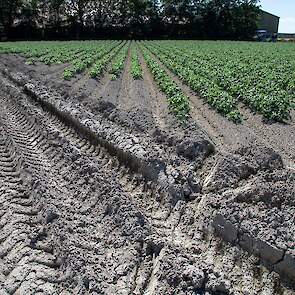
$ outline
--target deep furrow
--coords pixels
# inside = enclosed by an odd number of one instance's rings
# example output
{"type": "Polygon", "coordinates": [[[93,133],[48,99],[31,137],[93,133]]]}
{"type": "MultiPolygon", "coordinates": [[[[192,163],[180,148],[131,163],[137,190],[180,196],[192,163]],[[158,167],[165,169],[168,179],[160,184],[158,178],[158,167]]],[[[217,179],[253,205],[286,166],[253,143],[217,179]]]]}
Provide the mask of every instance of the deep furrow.
{"type": "MultiPolygon", "coordinates": [[[[14,107],[3,98],[0,100],[4,106],[1,116],[3,126],[0,139],[2,149],[0,149],[0,174],[4,179],[5,186],[1,195],[2,202],[1,211],[5,214],[1,214],[1,223],[0,264],[6,267],[1,268],[3,279],[0,280],[1,290],[13,294],[18,291],[22,284],[26,281],[27,275],[32,274],[33,264],[40,265],[36,268],[37,272],[29,281],[32,281],[45,271],[44,265],[35,261],[45,259],[46,255],[29,247],[32,241],[33,236],[42,228],[42,218],[41,216],[43,207],[41,197],[31,190],[24,190],[24,181],[20,178],[24,173],[23,163],[37,175],[45,173],[42,155],[37,148],[34,142],[39,136],[37,131],[33,124],[14,107]],[[30,249],[23,252],[19,251],[20,247],[24,249],[30,249]],[[14,175],[15,181],[10,177],[14,175]],[[38,256],[43,257],[38,260],[38,256]],[[22,277],[24,273],[28,274],[22,277]]],[[[31,185],[25,185],[29,188],[31,185]]]]}
{"type": "MultiPolygon", "coordinates": [[[[15,102],[6,100],[2,102],[5,104],[5,114],[2,116],[9,116],[8,120],[5,120],[6,128],[17,146],[26,166],[33,175],[41,176],[42,181],[44,172],[48,171],[50,166],[60,177],[65,179],[69,178],[69,171],[61,161],[56,160],[62,158],[57,150],[53,155],[53,149],[41,140],[39,146],[33,143],[35,138],[39,138],[38,132],[34,132],[34,126],[31,122],[24,118],[24,112],[16,111],[16,107],[9,107],[15,102]],[[18,127],[21,122],[22,128],[18,127]],[[48,170],[44,168],[48,165],[48,170]],[[52,165],[49,166],[49,160],[52,165]]],[[[13,251],[20,247],[27,247],[29,239],[27,238],[28,232],[22,230],[18,234],[17,225],[21,219],[20,211],[12,202],[8,200],[9,205],[15,216],[18,216],[13,223],[9,223],[9,220],[3,216],[2,220],[3,224],[13,228],[12,232],[3,240],[2,246],[0,246],[0,253],[2,253],[2,264],[6,265],[9,264],[9,271],[5,272],[6,276],[2,284],[9,293],[18,292],[21,290],[26,290],[25,284],[29,281],[33,281],[27,275],[33,267],[34,262],[38,264],[43,273],[47,270],[39,264],[41,260],[28,260],[25,265],[22,265],[24,259],[36,252],[38,241],[33,243],[33,251],[29,251],[19,252],[18,259],[12,257],[16,257],[13,251]],[[15,272],[20,272],[25,275],[14,277],[15,272]],[[8,260],[11,255],[12,260],[8,260]],[[13,237],[18,237],[18,239],[12,238],[13,237]]],[[[67,141],[84,156],[91,157],[96,165],[108,166],[120,177],[129,173],[119,162],[117,159],[109,155],[104,148],[91,144],[89,140],[82,136],[65,124],[48,113],[44,116],[45,123],[48,128],[49,132],[58,133],[60,137],[67,141]]],[[[31,227],[38,226],[42,219],[33,221],[31,218],[24,218],[21,224],[31,227]]],[[[99,248],[93,247],[86,248],[80,243],[75,246],[80,249],[86,249],[89,253],[86,255],[91,257],[99,248]]],[[[99,204],[95,201],[91,206],[76,214],[80,215],[93,209],[99,204]]],[[[45,276],[43,279],[46,284],[51,283],[50,285],[54,290],[54,286],[58,280],[52,280],[45,276]]],[[[27,216],[36,212],[38,217],[39,208],[30,212],[31,207],[24,211],[27,216]]],[[[80,193],[80,197],[84,198],[86,202],[92,192],[85,192],[85,198],[80,193]]],[[[53,176],[50,183],[52,185],[58,182],[58,177],[53,176]]],[[[132,187],[132,175],[127,181],[132,187]]],[[[86,238],[85,245],[89,244],[86,234],[81,236],[86,238]]],[[[77,220],[83,220],[82,216],[76,216],[77,220]]],[[[89,261],[89,265],[94,265],[97,263],[89,261]]],[[[142,185],[143,188],[147,189],[146,185],[142,185]]],[[[58,191],[59,187],[54,189],[58,191]]],[[[81,184],[86,181],[82,180],[81,184]]],[[[69,183],[72,181],[68,179],[69,183]]],[[[71,194],[73,192],[67,191],[71,194]]]]}

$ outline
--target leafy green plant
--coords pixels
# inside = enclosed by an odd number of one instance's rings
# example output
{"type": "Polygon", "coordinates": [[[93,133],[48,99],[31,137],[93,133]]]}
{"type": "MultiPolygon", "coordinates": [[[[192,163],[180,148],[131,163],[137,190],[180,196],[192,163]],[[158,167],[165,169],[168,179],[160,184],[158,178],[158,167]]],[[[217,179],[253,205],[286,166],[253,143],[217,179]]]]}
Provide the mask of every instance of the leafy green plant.
{"type": "Polygon", "coordinates": [[[65,71],[64,69],[63,75],[63,79],[65,80],[69,80],[74,77],[74,72],[70,69],[66,69],[65,71]]]}
{"type": "Polygon", "coordinates": [[[183,94],[181,90],[171,78],[150,55],[146,49],[142,47],[142,52],[145,60],[155,80],[159,87],[165,94],[167,98],[171,111],[180,119],[184,119],[189,116],[190,108],[188,98],[183,94]]]}
{"type": "Polygon", "coordinates": [[[278,46],[265,46],[265,44],[240,42],[214,42],[208,41],[204,42],[188,41],[152,41],[144,43],[161,61],[193,90],[219,112],[233,121],[240,121],[241,116],[235,108],[238,101],[270,120],[285,121],[290,118],[290,112],[294,107],[295,88],[294,79],[294,72],[295,62],[293,52],[294,46],[290,44],[278,44],[278,46]]]}
{"type": "Polygon", "coordinates": [[[122,46],[117,47],[96,61],[94,65],[91,68],[89,72],[90,77],[95,78],[99,77],[103,72],[106,68],[108,63],[118,54],[123,47],[124,46],[126,46],[126,42],[122,44],[120,45],[122,46]]]}
{"type": "Polygon", "coordinates": [[[110,74],[110,79],[113,81],[117,80],[117,76],[114,74],[110,74]]]}
{"type": "Polygon", "coordinates": [[[125,44],[115,57],[111,65],[109,72],[111,75],[112,80],[116,80],[118,78],[124,67],[126,58],[128,53],[130,43],[129,42],[125,44]]]}
{"type": "Polygon", "coordinates": [[[139,60],[138,52],[138,48],[134,46],[132,47],[131,56],[131,73],[132,77],[136,80],[139,80],[143,78],[142,69],[139,60]]]}
{"type": "MultiPolygon", "coordinates": [[[[95,64],[95,61],[102,58],[115,50],[115,48],[121,43],[117,41],[114,42],[106,41],[105,42],[107,43],[101,43],[101,45],[98,49],[94,49],[91,45],[91,47],[85,49],[82,54],[79,54],[79,57],[72,61],[71,65],[65,69],[63,77],[65,78],[63,79],[69,79],[73,77],[77,74],[82,73],[88,68],[95,64]],[[70,76],[69,72],[73,73],[70,76]]],[[[98,68],[99,67],[94,65],[90,70],[90,74],[93,78],[97,76],[98,68]]]]}
{"type": "MultiPolygon", "coordinates": [[[[218,112],[230,120],[240,123],[242,116],[238,110],[237,104],[241,104],[270,120],[283,121],[289,120],[291,110],[295,108],[295,73],[294,44],[265,44],[250,42],[206,41],[166,41],[145,41],[140,43],[159,59],[161,63],[177,76],[201,98],[218,112]]],[[[68,64],[61,78],[69,80],[79,73],[83,73],[88,69],[90,77],[95,78],[99,77],[111,62],[110,71],[117,79],[124,67],[128,48],[127,42],[115,41],[51,41],[33,42],[26,41],[22,42],[0,42],[0,54],[19,54],[25,58],[27,64],[33,64],[39,62],[49,65],[58,64],[68,64]]],[[[138,57],[138,52],[134,42],[131,53],[131,74],[134,79],[142,79],[142,71],[138,57]]],[[[170,95],[174,90],[169,84],[160,86],[170,95]]]]}
{"type": "Polygon", "coordinates": [[[201,75],[196,72],[192,66],[188,66],[189,62],[188,59],[186,63],[186,56],[181,57],[177,56],[173,51],[169,52],[157,47],[149,46],[149,44],[145,44],[150,51],[157,56],[164,65],[174,73],[180,77],[190,88],[196,92],[214,108],[220,113],[229,119],[235,122],[241,122],[242,117],[237,108],[237,101],[212,81],[201,75]]]}

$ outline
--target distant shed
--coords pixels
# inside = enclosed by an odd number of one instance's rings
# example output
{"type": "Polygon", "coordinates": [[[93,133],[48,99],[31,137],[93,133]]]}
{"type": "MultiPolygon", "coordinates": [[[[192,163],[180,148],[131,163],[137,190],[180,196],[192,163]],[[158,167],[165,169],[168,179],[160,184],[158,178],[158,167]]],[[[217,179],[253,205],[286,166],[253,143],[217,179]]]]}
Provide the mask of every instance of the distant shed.
{"type": "Polygon", "coordinates": [[[268,34],[269,33],[272,34],[276,34],[278,33],[279,23],[280,17],[277,16],[262,10],[261,11],[259,16],[258,25],[258,30],[266,30],[268,34]]]}

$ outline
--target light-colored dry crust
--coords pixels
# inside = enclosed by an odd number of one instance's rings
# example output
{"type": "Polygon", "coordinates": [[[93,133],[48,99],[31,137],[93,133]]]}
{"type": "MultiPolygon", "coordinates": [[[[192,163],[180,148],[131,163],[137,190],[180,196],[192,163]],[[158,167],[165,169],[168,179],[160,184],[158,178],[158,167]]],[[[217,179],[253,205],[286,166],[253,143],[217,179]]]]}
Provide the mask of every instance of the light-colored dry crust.
{"type": "MultiPolygon", "coordinates": [[[[287,154],[282,155],[262,141],[249,142],[241,140],[237,146],[231,146],[230,141],[217,128],[225,120],[218,115],[210,116],[210,120],[216,120],[213,126],[214,132],[194,116],[182,125],[168,112],[164,97],[157,89],[142,59],[144,77],[142,81],[132,81],[129,70],[130,58],[126,60],[126,67],[119,80],[110,82],[106,77],[98,81],[79,77],[69,82],[59,82],[63,66],[25,65],[22,57],[1,56],[0,93],[0,197],[1,201],[0,286],[1,294],[133,294],[181,294],[262,294],[295,294],[294,281],[294,174],[286,165],[287,154]]],[[[237,136],[247,128],[229,125],[238,130],[237,136]]],[[[211,114],[211,110],[204,110],[204,114],[211,114]]]]}

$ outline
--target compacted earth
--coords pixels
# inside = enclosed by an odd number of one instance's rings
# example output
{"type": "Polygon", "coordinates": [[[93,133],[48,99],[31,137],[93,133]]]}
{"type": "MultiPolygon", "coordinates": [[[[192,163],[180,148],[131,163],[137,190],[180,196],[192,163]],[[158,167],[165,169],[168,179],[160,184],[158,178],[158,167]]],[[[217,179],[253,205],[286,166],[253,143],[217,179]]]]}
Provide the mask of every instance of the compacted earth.
{"type": "Polygon", "coordinates": [[[143,295],[244,294],[282,295],[295,294],[295,148],[294,118],[285,124],[263,121],[261,117],[248,111],[246,120],[242,124],[236,125],[217,114],[170,73],[173,78],[190,98],[191,116],[184,122],[175,118],[169,111],[165,96],[158,89],[140,55],[144,78],[136,82],[130,75],[130,53],[124,70],[119,80],[111,81],[107,73],[100,80],[90,79],[86,73],[66,82],[61,78],[65,65],[27,65],[22,57],[4,54],[0,58],[0,223],[0,294],[126,294],[143,295]]]}

